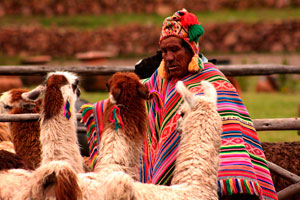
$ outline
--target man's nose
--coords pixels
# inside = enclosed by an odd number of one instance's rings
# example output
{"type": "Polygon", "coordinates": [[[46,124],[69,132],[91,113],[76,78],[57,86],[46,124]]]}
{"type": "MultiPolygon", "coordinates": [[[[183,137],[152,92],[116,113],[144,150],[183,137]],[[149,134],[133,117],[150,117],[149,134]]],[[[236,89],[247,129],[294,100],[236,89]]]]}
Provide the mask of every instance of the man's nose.
{"type": "Polygon", "coordinates": [[[166,54],[165,59],[164,57],[165,61],[169,62],[173,60],[174,60],[174,54],[173,53],[168,51],[166,54]]]}

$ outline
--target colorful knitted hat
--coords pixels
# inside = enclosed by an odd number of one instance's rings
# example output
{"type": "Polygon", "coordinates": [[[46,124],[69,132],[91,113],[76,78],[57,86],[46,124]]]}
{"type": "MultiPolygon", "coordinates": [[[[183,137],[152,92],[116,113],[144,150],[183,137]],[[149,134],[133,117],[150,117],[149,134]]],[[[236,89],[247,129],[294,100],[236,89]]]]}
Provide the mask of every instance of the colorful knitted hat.
{"type": "Polygon", "coordinates": [[[174,13],[174,15],[166,18],[163,23],[161,34],[160,38],[159,43],[161,43],[161,41],[167,37],[171,36],[175,36],[184,39],[190,46],[195,54],[198,55],[199,52],[198,43],[200,36],[204,34],[204,30],[203,28],[198,21],[197,17],[192,13],[189,13],[185,8],[174,13]]]}

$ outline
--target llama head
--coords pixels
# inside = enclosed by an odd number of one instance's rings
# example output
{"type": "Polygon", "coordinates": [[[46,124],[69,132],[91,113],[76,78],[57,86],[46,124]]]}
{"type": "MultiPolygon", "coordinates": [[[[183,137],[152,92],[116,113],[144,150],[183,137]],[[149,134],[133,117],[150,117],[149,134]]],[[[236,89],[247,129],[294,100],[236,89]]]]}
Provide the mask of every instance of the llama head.
{"type": "Polygon", "coordinates": [[[202,86],[204,91],[204,95],[196,95],[189,91],[183,83],[182,81],[178,81],[176,85],[176,89],[181,96],[182,96],[184,102],[183,103],[178,113],[181,117],[177,122],[177,128],[178,132],[182,132],[182,122],[189,114],[189,113],[194,111],[198,108],[202,107],[198,105],[209,104],[215,109],[216,109],[217,103],[217,94],[216,90],[212,84],[207,81],[201,81],[202,86]]]}
{"type": "Polygon", "coordinates": [[[160,49],[159,51],[157,51],[155,55],[139,60],[135,65],[135,69],[134,72],[142,79],[150,77],[155,71],[159,66],[162,60],[162,53],[160,49]]]}
{"type": "Polygon", "coordinates": [[[112,104],[123,105],[127,105],[135,102],[135,99],[139,97],[145,100],[151,99],[152,97],[149,93],[148,89],[141,83],[140,82],[139,78],[135,73],[129,72],[116,72],[112,77],[107,83],[107,87],[109,91],[109,97],[110,101],[112,104]]]}
{"type": "MultiPolygon", "coordinates": [[[[115,128],[120,125],[126,134],[131,137],[132,136],[137,139],[138,142],[142,135],[146,133],[147,120],[146,107],[145,100],[149,100],[153,98],[153,94],[149,93],[148,89],[141,83],[138,77],[135,73],[129,72],[116,72],[108,82],[107,85],[109,92],[110,99],[108,103],[107,108],[104,115],[105,120],[113,121],[112,116],[114,117],[115,121],[120,121],[119,125],[114,124],[115,128]],[[118,112],[118,115],[112,115],[113,112],[118,112]]],[[[113,123],[108,123],[106,124],[110,125],[113,123]]]]}
{"type": "Polygon", "coordinates": [[[38,86],[30,92],[24,93],[22,95],[23,98],[32,101],[36,101],[40,99],[44,96],[43,103],[43,109],[44,119],[48,119],[60,113],[63,107],[67,102],[71,106],[74,111],[75,107],[75,102],[80,95],[79,82],[79,78],[75,74],[68,72],[61,72],[52,72],[47,75],[46,81],[42,84],[38,86]]]}
{"type": "Polygon", "coordinates": [[[29,90],[27,89],[23,89],[19,88],[17,89],[12,89],[8,91],[3,93],[0,99],[0,113],[5,114],[10,113],[15,111],[13,110],[22,110],[24,114],[25,113],[33,111],[34,112],[39,112],[41,103],[41,101],[37,101],[35,102],[29,101],[23,98],[22,99],[22,94],[28,92],[29,90]],[[35,110],[35,111],[32,110],[36,109],[35,110]]]}

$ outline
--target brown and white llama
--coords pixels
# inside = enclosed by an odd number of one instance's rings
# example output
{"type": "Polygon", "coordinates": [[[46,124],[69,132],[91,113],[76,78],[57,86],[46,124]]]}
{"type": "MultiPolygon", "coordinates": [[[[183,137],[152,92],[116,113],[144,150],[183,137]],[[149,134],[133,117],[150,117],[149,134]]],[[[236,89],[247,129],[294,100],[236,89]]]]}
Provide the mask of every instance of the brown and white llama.
{"type": "Polygon", "coordinates": [[[114,74],[108,82],[108,88],[110,92],[110,95],[104,115],[104,119],[105,123],[104,130],[101,136],[99,155],[97,159],[97,163],[93,172],[107,174],[109,170],[110,172],[117,171],[122,171],[128,174],[136,180],[138,180],[139,174],[138,170],[139,168],[139,159],[138,159],[142,152],[142,143],[146,133],[147,119],[145,100],[151,99],[155,96],[149,93],[148,89],[143,85],[141,84],[137,75],[133,73],[123,73],[119,72],[114,74]],[[124,127],[116,128],[116,125],[110,121],[113,113],[114,109],[118,109],[120,114],[120,120],[122,120],[124,127]]]}
{"type": "MultiPolygon", "coordinates": [[[[68,115],[68,111],[75,110],[75,101],[80,92],[78,86],[78,78],[74,74],[66,72],[55,72],[48,75],[45,85],[41,85],[34,89],[33,91],[21,94],[23,98],[30,101],[37,101],[44,93],[44,97],[40,122],[41,131],[40,138],[42,149],[42,157],[41,166],[35,171],[16,169],[9,170],[0,172],[0,199],[28,199],[32,198],[32,187],[36,182],[37,175],[41,168],[47,166],[53,160],[58,160],[66,162],[75,173],[83,172],[83,160],[80,154],[76,132],[76,115],[68,115]],[[65,102],[68,102],[66,106],[66,116],[64,113],[63,108],[65,102]]],[[[41,177],[43,184],[43,188],[50,184],[50,189],[46,191],[52,193],[53,184],[52,180],[56,178],[52,176],[48,177],[41,177]]],[[[63,193],[64,193],[68,183],[63,181],[64,185],[62,187],[58,186],[57,189],[63,193]]],[[[70,180],[76,184],[72,186],[73,190],[72,194],[75,193],[77,181],[68,176],[70,180]]],[[[65,173],[62,173],[60,177],[64,177],[65,173]]]]}
{"type": "MultiPolygon", "coordinates": [[[[41,159],[41,150],[39,138],[40,136],[40,126],[38,121],[23,121],[19,122],[7,122],[9,129],[11,138],[14,148],[15,152],[20,158],[24,160],[25,164],[31,169],[35,169],[39,166],[41,159]]],[[[1,105],[1,109],[2,113],[15,114],[35,113],[39,113],[40,109],[41,101],[31,102],[33,101],[24,100],[21,96],[24,92],[28,92],[28,89],[23,89],[19,88],[17,89],[12,89],[4,93],[3,94],[0,99],[1,105]]]]}
{"type": "Polygon", "coordinates": [[[40,126],[41,130],[40,135],[40,139],[42,152],[41,156],[42,158],[41,165],[45,165],[50,162],[56,160],[64,161],[70,164],[76,173],[84,172],[84,162],[80,152],[76,131],[77,129],[77,120],[75,112],[75,102],[80,95],[80,91],[78,87],[79,81],[78,77],[74,74],[69,72],[53,72],[49,73],[44,84],[40,85],[31,91],[22,94],[22,98],[32,101],[37,101],[43,97],[40,120],[40,126]]]}
{"type": "MultiPolygon", "coordinates": [[[[104,121],[105,125],[101,136],[100,149],[100,154],[94,172],[88,173],[81,173],[77,174],[78,184],[81,190],[81,193],[75,190],[73,194],[76,193],[78,198],[89,199],[104,199],[104,190],[106,183],[106,179],[111,173],[124,174],[129,174],[134,180],[138,180],[139,156],[141,155],[142,143],[146,129],[147,118],[145,104],[145,100],[152,99],[156,94],[150,94],[147,88],[140,83],[138,76],[133,73],[119,73],[113,75],[108,84],[110,95],[104,115],[104,121]],[[110,120],[114,112],[124,123],[116,124],[110,120]]],[[[33,188],[32,193],[34,199],[41,199],[46,197],[41,195],[44,183],[42,177],[48,177],[56,173],[58,185],[71,182],[74,178],[74,174],[70,165],[65,162],[52,162],[47,165],[36,170],[36,180],[40,179],[33,188]],[[62,173],[70,175],[70,179],[67,176],[59,177],[62,173]],[[65,172],[69,169],[69,173],[65,172]]],[[[61,193],[56,191],[56,197],[67,198],[61,193]]],[[[121,180],[116,180],[115,184],[121,180]]],[[[49,192],[47,197],[51,196],[49,192]]],[[[64,191],[65,194],[70,192],[64,191]]],[[[52,198],[54,196],[52,191],[52,198]]]]}
{"type": "Polygon", "coordinates": [[[203,81],[202,85],[204,89],[204,96],[197,96],[191,93],[180,80],[176,86],[177,91],[181,94],[184,101],[182,108],[179,112],[183,117],[178,122],[178,129],[181,134],[181,140],[178,152],[173,179],[170,186],[164,186],[149,184],[145,184],[135,181],[128,176],[118,173],[110,175],[107,179],[105,199],[114,199],[123,198],[152,200],[167,199],[194,199],[213,200],[218,199],[217,190],[217,173],[219,162],[219,151],[221,143],[222,121],[216,109],[216,90],[209,82],[203,81]],[[118,185],[115,184],[117,181],[118,185]]]}

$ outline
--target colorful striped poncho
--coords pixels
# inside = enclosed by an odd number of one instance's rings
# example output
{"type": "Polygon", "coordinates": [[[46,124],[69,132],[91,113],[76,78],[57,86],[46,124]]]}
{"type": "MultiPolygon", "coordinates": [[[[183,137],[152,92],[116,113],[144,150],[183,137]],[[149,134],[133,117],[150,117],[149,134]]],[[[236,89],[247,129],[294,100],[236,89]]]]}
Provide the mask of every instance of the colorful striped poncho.
{"type": "MultiPolygon", "coordinates": [[[[253,124],[245,107],[234,87],[214,65],[210,63],[205,63],[202,71],[196,74],[188,75],[180,79],[193,93],[202,94],[202,88],[200,82],[206,80],[212,83],[216,89],[218,94],[218,111],[222,118],[223,124],[222,142],[220,152],[220,163],[218,173],[218,192],[220,196],[241,193],[255,194],[263,199],[277,199],[277,197],[263,151],[253,124]]],[[[144,142],[143,149],[144,153],[141,158],[141,168],[140,172],[141,182],[157,184],[169,184],[174,170],[176,157],[180,140],[180,136],[176,130],[176,122],[179,117],[177,111],[182,102],[180,95],[176,92],[175,87],[178,79],[165,80],[160,78],[156,71],[148,80],[144,80],[144,84],[151,90],[157,90],[162,96],[164,107],[158,111],[154,100],[148,103],[147,106],[149,116],[148,137],[144,142]]],[[[101,101],[91,106],[87,106],[83,113],[83,120],[86,124],[89,140],[91,160],[91,164],[95,165],[95,158],[98,154],[97,147],[103,126],[100,119],[105,107],[105,101],[101,101]],[[93,123],[97,126],[94,130],[93,123]]]]}

